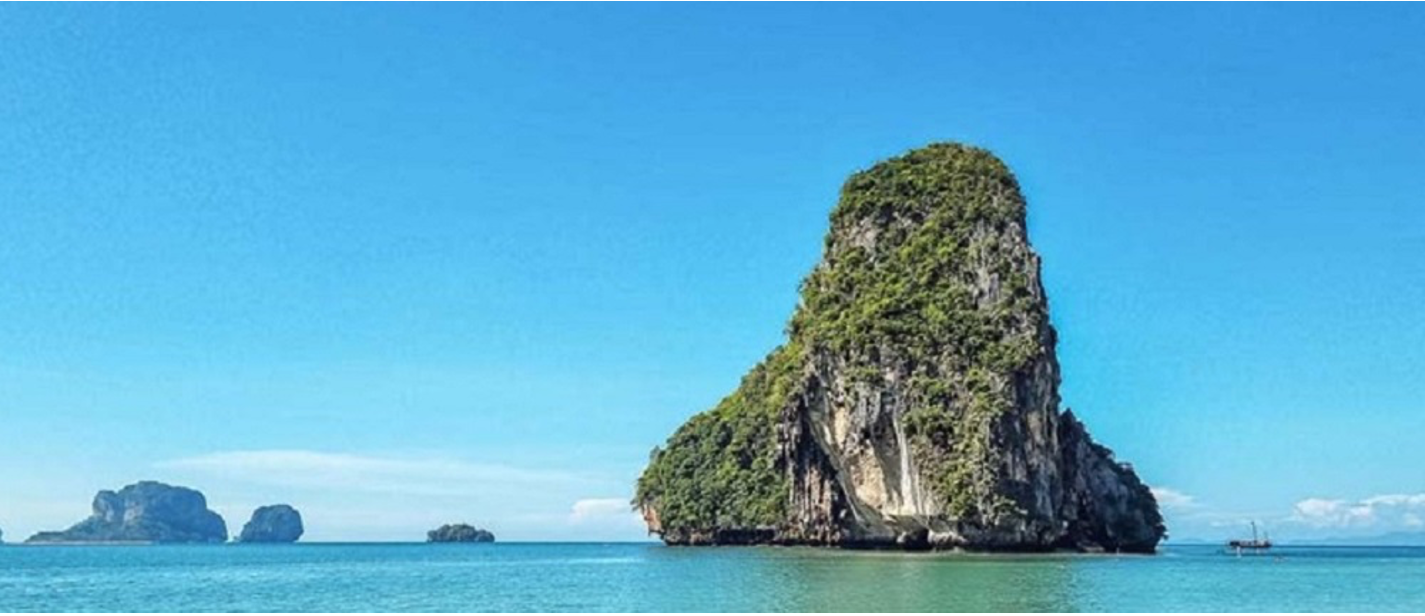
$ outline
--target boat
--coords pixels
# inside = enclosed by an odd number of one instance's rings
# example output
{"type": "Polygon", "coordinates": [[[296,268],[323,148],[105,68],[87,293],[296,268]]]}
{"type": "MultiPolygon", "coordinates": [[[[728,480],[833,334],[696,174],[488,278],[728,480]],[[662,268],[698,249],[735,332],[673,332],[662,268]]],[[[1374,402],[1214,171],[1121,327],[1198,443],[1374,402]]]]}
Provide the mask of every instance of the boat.
{"type": "Polygon", "coordinates": [[[1251,524],[1252,530],[1252,539],[1234,539],[1229,541],[1227,545],[1228,549],[1235,550],[1239,555],[1245,551],[1264,551],[1270,549],[1273,545],[1269,537],[1264,533],[1259,537],[1257,526],[1254,520],[1251,524]]]}

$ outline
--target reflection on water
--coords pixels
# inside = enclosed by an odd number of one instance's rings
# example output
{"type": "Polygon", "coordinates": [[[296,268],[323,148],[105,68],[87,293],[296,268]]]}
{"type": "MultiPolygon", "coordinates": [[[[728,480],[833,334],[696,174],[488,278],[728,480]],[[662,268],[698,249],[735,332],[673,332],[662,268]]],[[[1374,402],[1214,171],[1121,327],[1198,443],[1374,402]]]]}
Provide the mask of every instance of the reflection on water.
{"type": "Polygon", "coordinates": [[[757,572],[781,583],[747,584],[765,594],[760,603],[778,605],[778,609],[819,612],[842,611],[1072,611],[1071,576],[1072,558],[1049,556],[998,556],[914,554],[887,552],[843,552],[809,549],[792,549],[761,556],[757,572]]]}
{"type": "Polygon", "coordinates": [[[344,545],[318,544],[285,546],[0,547],[0,611],[1008,611],[1425,610],[1425,550],[1405,548],[1288,548],[1274,551],[1275,557],[1235,558],[1214,547],[1170,547],[1160,556],[910,554],[795,548],[670,548],[647,544],[344,545]]]}

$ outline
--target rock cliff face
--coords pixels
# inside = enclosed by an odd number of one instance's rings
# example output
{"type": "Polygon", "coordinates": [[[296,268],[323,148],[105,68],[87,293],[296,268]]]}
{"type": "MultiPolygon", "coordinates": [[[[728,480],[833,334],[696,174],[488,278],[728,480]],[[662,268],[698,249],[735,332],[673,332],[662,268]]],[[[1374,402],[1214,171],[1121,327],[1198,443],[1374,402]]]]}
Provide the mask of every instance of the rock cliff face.
{"type": "Polygon", "coordinates": [[[495,541],[495,536],[489,531],[473,527],[467,524],[447,524],[427,533],[427,541],[431,543],[482,543],[495,541]]]}
{"type": "Polygon", "coordinates": [[[1009,169],[987,151],[956,144],[935,144],[879,164],[848,179],[833,215],[823,258],[801,286],[801,301],[791,320],[788,340],[743,379],[741,386],[712,410],[694,417],[656,451],[638,484],[636,501],[652,531],[673,544],[772,543],[1017,550],[1069,549],[1152,552],[1165,532],[1155,500],[1133,471],[1091,440],[1080,421],[1060,408],[1056,339],[1040,277],[1039,257],[1030,248],[1025,227],[1025,202],[1009,169]]]}
{"type": "Polygon", "coordinates": [[[251,518],[244,526],[238,538],[239,543],[295,543],[305,531],[300,513],[290,505],[280,504],[260,507],[254,511],[251,518]]]}
{"type": "Polygon", "coordinates": [[[194,490],[150,481],[144,481],[123,488],[117,492],[105,490],[98,493],[93,502],[93,515],[66,530],[38,533],[26,541],[32,543],[85,542],[219,543],[227,540],[226,524],[218,514],[207,509],[206,497],[194,490]]]}

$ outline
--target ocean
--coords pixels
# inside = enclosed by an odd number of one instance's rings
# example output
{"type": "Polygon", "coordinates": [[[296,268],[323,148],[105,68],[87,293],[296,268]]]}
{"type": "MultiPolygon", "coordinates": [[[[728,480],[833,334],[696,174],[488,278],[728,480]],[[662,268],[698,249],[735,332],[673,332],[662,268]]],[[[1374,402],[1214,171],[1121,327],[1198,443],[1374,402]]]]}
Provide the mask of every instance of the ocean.
{"type": "Polygon", "coordinates": [[[1213,546],[1166,546],[1158,556],[1077,555],[1071,554],[1009,555],[874,552],[803,548],[670,548],[655,544],[322,544],[183,546],[0,546],[0,611],[1089,611],[1425,611],[1425,548],[1280,547],[1267,556],[1234,557],[1213,546]]]}

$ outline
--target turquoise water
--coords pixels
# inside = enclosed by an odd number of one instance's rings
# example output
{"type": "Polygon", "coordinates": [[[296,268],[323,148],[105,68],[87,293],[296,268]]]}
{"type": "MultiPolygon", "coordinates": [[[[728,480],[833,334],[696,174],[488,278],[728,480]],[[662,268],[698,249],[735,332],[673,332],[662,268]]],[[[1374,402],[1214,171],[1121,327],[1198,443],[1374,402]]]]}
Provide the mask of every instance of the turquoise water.
{"type": "Polygon", "coordinates": [[[0,611],[912,611],[1094,610],[1137,611],[1229,610],[1236,611],[1425,611],[1425,548],[1282,548],[1272,557],[1232,557],[1212,547],[1170,546],[1157,556],[903,554],[796,548],[671,548],[650,544],[500,544],[484,545],[356,544],[308,544],[269,546],[0,547],[0,611]]]}

